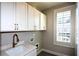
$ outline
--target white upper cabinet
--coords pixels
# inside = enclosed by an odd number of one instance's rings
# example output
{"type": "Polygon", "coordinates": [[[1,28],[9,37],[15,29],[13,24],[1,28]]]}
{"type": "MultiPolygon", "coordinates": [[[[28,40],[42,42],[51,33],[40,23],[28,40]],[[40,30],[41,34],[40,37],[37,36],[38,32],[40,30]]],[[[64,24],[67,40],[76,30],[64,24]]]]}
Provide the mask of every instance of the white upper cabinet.
{"type": "Polygon", "coordinates": [[[23,31],[27,29],[27,4],[26,3],[18,2],[20,3],[16,3],[15,6],[16,6],[15,11],[16,11],[15,14],[16,24],[15,22],[16,26],[16,30],[23,31]]]}
{"type": "Polygon", "coordinates": [[[28,15],[27,13],[28,17],[28,22],[27,20],[28,24],[28,30],[46,30],[46,15],[42,13],[30,5],[29,4],[27,10],[28,8],[28,15]]]}
{"type": "Polygon", "coordinates": [[[24,31],[37,30],[46,30],[46,16],[42,13],[40,12],[36,9],[30,5],[26,3],[22,2],[15,2],[17,3],[13,2],[4,2],[2,3],[1,1],[1,29],[2,33],[4,31],[24,31]]]}
{"type": "Polygon", "coordinates": [[[28,5],[28,30],[34,30],[34,10],[32,6],[28,5]]]}
{"type": "Polygon", "coordinates": [[[35,30],[40,30],[40,12],[38,10],[34,9],[34,26],[35,30]]]}
{"type": "Polygon", "coordinates": [[[15,29],[15,24],[14,26],[15,20],[15,4],[10,2],[4,2],[2,3],[1,1],[1,31],[14,31],[15,29]]]}
{"type": "Polygon", "coordinates": [[[42,13],[40,15],[40,30],[46,30],[46,15],[42,13]]]}

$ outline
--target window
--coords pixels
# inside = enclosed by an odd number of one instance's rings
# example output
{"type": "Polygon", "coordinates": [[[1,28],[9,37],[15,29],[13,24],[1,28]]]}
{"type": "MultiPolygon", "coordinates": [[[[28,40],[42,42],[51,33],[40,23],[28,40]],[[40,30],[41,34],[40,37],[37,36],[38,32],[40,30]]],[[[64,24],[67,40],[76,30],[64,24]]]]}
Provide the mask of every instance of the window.
{"type": "Polygon", "coordinates": [[[56,26],[57,27],[56,30],[57,28],[56,32],[57,30],[56,34],[56,38],[57,36],[56,40],[62,42],[66,42],[70,43],[71,37],[71,11],[69,10],[70,11],[66,11],[57,13],[56,18],[57,19],[56,26]]]}
{"type": "Polygon", "coordinates": [[[55,29],[54,33],[55,37],[54,35],[55,39],[54,37],[54,44],[68,47],[72,47],[72,49],[75,45],[75,8],[73,7],[75,7],[73,4],[72,6],[68,6],[63,8],[57,9],[54,10],[54,22],[55,20],[54,24],[55,22],[54,26],[55,24],[54,29],[55,27],[54,31],[55,29]]]}

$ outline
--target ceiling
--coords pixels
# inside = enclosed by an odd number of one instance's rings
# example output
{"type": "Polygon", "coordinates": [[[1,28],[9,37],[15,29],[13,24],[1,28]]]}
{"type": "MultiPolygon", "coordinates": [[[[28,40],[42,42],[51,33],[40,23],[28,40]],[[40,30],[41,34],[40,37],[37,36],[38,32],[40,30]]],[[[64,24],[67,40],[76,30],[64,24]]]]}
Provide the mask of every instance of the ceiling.
{"type": "Polygon", "coordinates": [[[28,3],[36,8],[41,11],[45,10],[51,7],[65,3],[67,2],[28,2],[28,3]]]}

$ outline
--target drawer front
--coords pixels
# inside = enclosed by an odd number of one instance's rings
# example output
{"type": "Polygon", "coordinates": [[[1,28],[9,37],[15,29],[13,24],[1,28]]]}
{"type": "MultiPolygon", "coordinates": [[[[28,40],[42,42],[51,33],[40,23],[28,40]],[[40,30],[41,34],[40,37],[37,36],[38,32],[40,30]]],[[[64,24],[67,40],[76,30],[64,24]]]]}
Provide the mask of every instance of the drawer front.
{"type": "Polygon", "coordinates": [[[36,56],[37,55],[36,50],[36,49],[32,51],[25,55],[26,56],[36,56]]]}

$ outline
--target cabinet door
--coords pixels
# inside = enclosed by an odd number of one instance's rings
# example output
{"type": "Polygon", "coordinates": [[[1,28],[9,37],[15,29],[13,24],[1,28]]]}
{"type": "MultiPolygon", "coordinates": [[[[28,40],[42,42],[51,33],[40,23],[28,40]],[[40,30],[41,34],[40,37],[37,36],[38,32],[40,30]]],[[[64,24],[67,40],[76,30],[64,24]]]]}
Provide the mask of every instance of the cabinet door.
{"type": "Polygon", "coordinates": [[[5,2],[1,3],[1,31],[14,31],[15,29],[15,24],[14,26],[15,20],[15,4],[12,2],[13,3],[9,2],[5,2]]]}
{"type": "Polygon", "coordinates": [[[28,30],[34,30],[34,10],[32,6],[28,5],[28,30]]]}
{"type": "Polygon", "coordinates": [[[46,14],[45,16],[42,12],[40,18],[40,30],[46,30],[46,14]]]}
{"type": "Polygon", "coordinates": [[[16,10],[15,8],[16,14],[16,24],[17,30],[22,31],[26,30],[27,26],[26,24],[27,22],[26,10],[27,8],[26,9],[26,4],[21,2],[17,2],[19,3],[16,3],[16,10]]]}
{"type": "Polygon", "coordinates": [[[35,11],[34,16],[34,26],[35,30],[39,30],[40,26],[40,21],[39,23],[40,19],[40,12],[39,11],[35,9],[34,13],[35,11]]]}
{"type": "Polygon", "coordinates": [[[26,30],[28,30],[28,22],[27,13],[28,11],[27,6],[27,2],[26,4],[26,10],[25,8],[26,12],[26,14],[25,15],[26,21],[25,21],[26,23],[25,28],[26,26],[26,30]]]}

